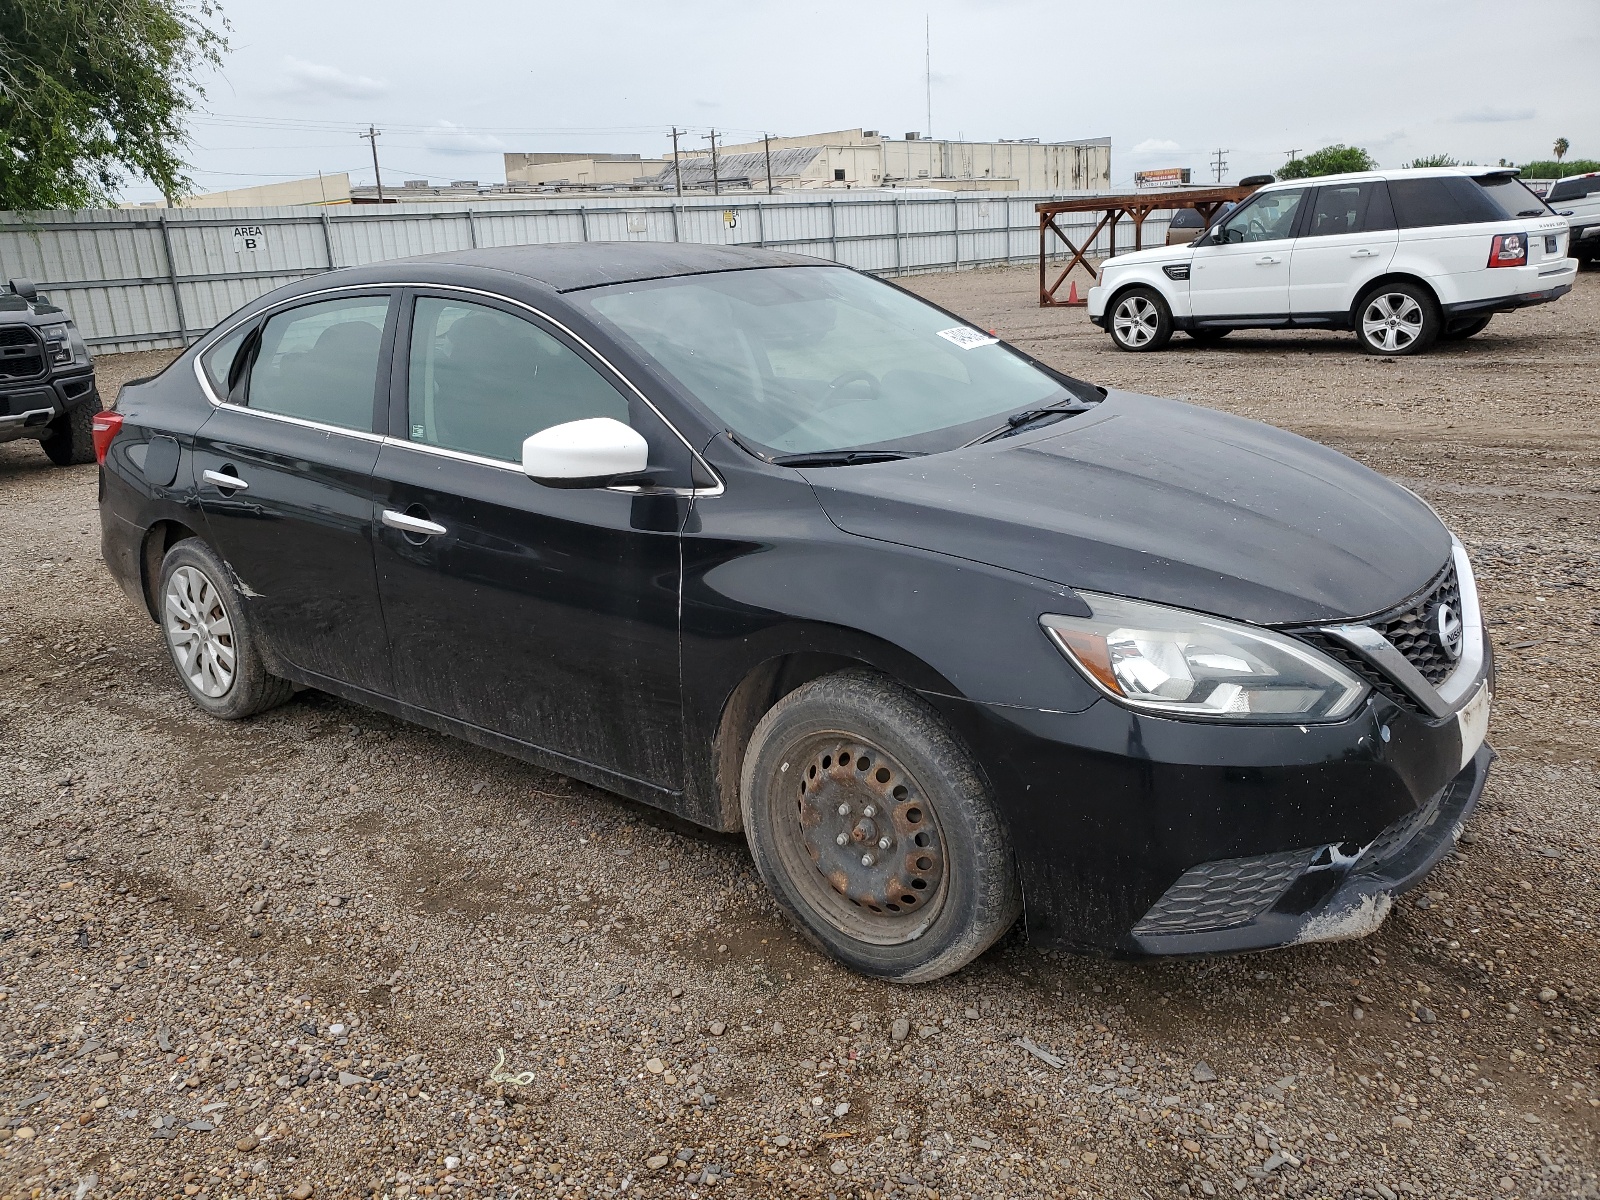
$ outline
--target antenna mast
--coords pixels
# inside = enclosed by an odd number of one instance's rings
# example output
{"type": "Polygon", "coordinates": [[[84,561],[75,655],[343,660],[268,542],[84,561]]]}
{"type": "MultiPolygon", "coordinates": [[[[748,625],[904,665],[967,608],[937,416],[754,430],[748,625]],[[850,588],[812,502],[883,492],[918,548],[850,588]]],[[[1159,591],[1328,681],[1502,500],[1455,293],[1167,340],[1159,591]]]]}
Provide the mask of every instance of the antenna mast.
{"type": "Polygon", "coordinates": [[[926,118],[927,136],[932,139],[931,102],[931,14],[925,14],[925,80],[926,102],[926,118]]]}

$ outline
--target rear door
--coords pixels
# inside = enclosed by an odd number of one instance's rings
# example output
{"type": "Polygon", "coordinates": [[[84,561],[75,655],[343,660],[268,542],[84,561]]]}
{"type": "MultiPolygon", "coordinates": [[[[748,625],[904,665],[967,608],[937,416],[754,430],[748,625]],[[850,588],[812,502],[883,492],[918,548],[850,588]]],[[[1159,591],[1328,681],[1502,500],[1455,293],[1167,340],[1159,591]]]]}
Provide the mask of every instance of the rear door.
{"type": "Polygon", "coordinates": [[[1369,282],[1388,269],[1396,253],[1398,235],[1386,187],[1380,180],[1318,186],[1309,200],[1309,213],[1292,251],[1290,269],[1291,312],[1298,317],[1326,316],[1331,320],[1347,317],[1355,299],[1369,282]]]}
{"type": "Polygon", "coordinates": [[[1246,319],[1288,318],[1290,261],[1300,206],[1307,190],[1302,187],[1258,193],[1248,199],[1222,222],[1217,239],[1194,247],[1189,285],[1191,312],[1197,318],[1239,317],[1246,319]]]}
{"type": "Polygon", "coordinates": [[[678,649],[680,532],[690,501],[689,449],[648,407],[564,330],[509,302],[443,291],[414,293],[404,323],[408,345],[397,358],[391,433],[377,461],[378,574],[399,696],[408,703],[666,792],[679,789],[683,751],[678,649]],[[650,442],[652,469],[663,486],[653,493],[609,489],[557,490],[534,483],[519,468],[524,438],[548,426],[600,415],[628,422],[650,442]]]}
{"type": "Polygon", "coordinates": [[[374,569],[371,476],[381,442],[377,415],[387,400],[385,365],[394,334],[393,295],[384,289],[342,292],[278,310],[240,333],[228,368],[213,367],[213,389],[224,388],[227,396],[195,435],[195,468],[199,501],[211,542],[233,572],[255,627],[278,656],[308,674],[388,695],[393,685],[374,569]]]}

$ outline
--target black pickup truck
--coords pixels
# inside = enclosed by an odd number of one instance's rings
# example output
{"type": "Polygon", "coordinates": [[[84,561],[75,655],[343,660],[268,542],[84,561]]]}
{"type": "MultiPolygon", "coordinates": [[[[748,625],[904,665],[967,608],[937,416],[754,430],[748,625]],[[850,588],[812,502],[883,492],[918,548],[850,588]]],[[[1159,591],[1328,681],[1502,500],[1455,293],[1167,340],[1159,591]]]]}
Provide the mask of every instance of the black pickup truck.
{"type": "Polygon", "coordinates": [[[0,443],[27,437],[39,441],[51,462],[62,466],[95,462],[91,420],[102,408],[96,386],[92,356],[69,315],[44,297],[27,280],[12,280],[7,292],[0,292],[0,443]]]}

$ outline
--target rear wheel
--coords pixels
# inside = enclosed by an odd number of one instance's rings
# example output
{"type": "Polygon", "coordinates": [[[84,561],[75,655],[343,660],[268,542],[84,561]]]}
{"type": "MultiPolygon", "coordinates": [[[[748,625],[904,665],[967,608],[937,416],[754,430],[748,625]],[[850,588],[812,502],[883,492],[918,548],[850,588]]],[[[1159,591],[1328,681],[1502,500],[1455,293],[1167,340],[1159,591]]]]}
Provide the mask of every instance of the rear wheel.
{"type": "Polygon", "coordinates": [[[42,449],[53,464],[60,466],[89,464],[96,461],[92,425],[93,417],[101,411],[99,404],[91,401],[80,405],[59,417],[49,425],[50,433],[41,441],[42,449]]]}
{"type": "Polygon", "coordinates": [[[1396,357],[1419,353],[1429,348],[1439,338],[1441,323],[1436,303],[1431,293],[1416,284],[1398,282],[1379,286],[1363,297],[1356,309],[1356,334],[1364,350],[1374,355],[1396,357]]]}
{"type": "Polygon", "coordinates": [[[258,653],[254,632],[225,565],[205,543],[192,537],[174,544],[163,560],[158,592],[159,618],[171,661],[195,705],[220,719],[241,719],[282,704],[294,694],[292,684],[267,672],[258,653]]]}
{"type": "Polygon", "coordinates": [[[1446,326],[1440,336],[1440,340],[1449,342],[1466,340],[1481,332],[1489,325],[1491,320],[1490,316],[1483,317],[1456,323],[1446,326]]]}
{"type": "Polygon", "coordinates": [[[1170,308],[1159,293],[1149,287],[1136,287],[1119,294],[1111,308],[1107,326],[1115,345],[1120,349],[1131,352],[1155,351],[1164,347],[1171,339],[1173,326],[1170,308]]]}
{"type": "Polygon", "coordinates": [[[815,680],[783,698],[758,724],[746,753],[741,780],[741,811],[755,864],[770,890],[812,940],[855,971],[905,982],[927,981],[955,971],[988,948],[1015,922],[1022,905],[1013,857],[985,785],[971,758],[924,700],[879,676],[852,671],[815,680]]]}

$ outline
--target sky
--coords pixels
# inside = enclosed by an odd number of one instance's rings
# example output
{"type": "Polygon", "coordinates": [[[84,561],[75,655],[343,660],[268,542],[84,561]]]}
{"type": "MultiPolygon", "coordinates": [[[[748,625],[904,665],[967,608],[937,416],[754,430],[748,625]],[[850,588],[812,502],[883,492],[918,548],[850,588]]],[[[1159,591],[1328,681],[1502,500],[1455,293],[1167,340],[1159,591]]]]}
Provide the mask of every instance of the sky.
{"type": "MultiPolygon", "coordinates": [[[[731,141],[859,127],[974,139],[1111,137],[1113,185],[1130,184],[1136,169],[1190,166],[1196,181],[1209,180],[1220,147],[1229,180],[1278,168],[1288,153],[1341,142],[1363,146],[1385,167],[1437,152],[1480,163],[1547,158],[1558,135],[1569,139],[1572,156],[1600,158],[1600,0],[1253,0],[1098,2],[1079,0],[944,0],[801,3],[760,0],[589,0],[585,3],[424,0],[223,0],[231,45],[191,123],[190,172],[202,192],[347,170],[357,184],[373,182],[370,150],[357,131],[375,124],[386,184],[408,179],[502,181],[504,151],[600,151],[662,155],[675,124],[698,146],[713,127],[731,141]],[[928,108],[924,29],[931,52],[931,126],[928,108]]],[[[124,190],[126,200],[156,199],[157,190],[138,180],[124,190]]]]}

